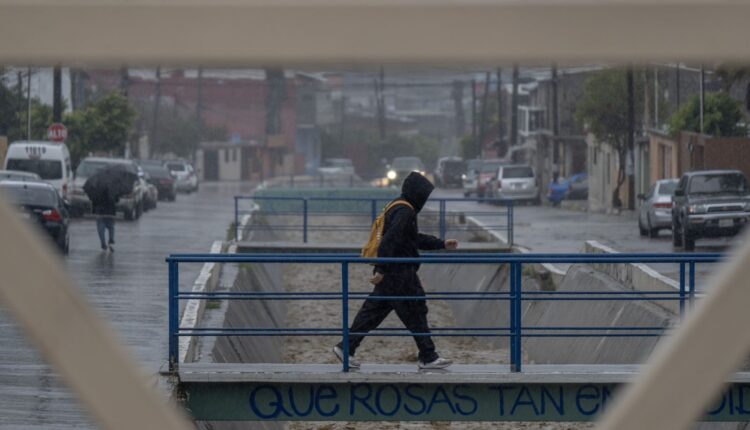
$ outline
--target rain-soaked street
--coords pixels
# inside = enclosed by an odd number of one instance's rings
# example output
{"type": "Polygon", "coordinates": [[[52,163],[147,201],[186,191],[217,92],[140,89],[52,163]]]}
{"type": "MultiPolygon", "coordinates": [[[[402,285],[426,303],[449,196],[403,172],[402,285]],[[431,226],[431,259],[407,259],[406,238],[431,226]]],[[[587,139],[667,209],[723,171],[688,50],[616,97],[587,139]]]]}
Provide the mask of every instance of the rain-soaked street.
{"type": "MultiPolygon", "coordinates": [[[[158,208],[147,213],[137,222],[117,221],[114,253],[103,253],[100,249],[93,219],[77,220],[72,224],[70,253],[66,263],[81,289],[102,317],[110,323],[128,349],[142,364],[149,375],[157,373],[167,358],[167,269],[164,259],[171,252],[207,252],[214,240],[224,239],[233,216],[233,194],[251,192],[251,183],[202,183],[199,193],[179,195],[176,202],[159,202],[158,208]]],[[[39,355],[25,340],[16,326],[3,311],[0,321],[0,428],[62,428],[91,426],[89,419],[60,381],[42,361],[39,355]]],[[[200,267],[187,265],[180,272],[182,286],[192,283],[200,267]]]]}

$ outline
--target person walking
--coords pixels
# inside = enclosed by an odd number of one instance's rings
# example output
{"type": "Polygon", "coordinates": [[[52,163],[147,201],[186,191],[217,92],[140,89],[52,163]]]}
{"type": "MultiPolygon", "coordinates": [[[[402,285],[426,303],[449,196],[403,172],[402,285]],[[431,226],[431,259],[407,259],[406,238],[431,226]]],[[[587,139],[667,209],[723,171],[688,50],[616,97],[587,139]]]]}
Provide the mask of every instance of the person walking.
{"type": "Polygon", "coordinates": [[[92,200],[92,212],[96,217],[96,225],[102,251],[107,251],[114,252],[114,242],[115,225],[116,207],[117,201],[106,195],[102,195],[96,200],[92,200]],[[109,237],[107,242],[105,235],[108,232],[109,237]]]}
{"type": "MultiPolygon", "coordinates": [[[[355,352],[368,332],[378,327],[391,311],[395,310],[398,317],[410,332],[424,334],[414,337],[418,350],[418,367],[422,369],[442,369],[451,365],[452,361],[441,357],[437,354],[431,336],[424,336],[430,332],[427,318],[428,308],[425,300],[403,299],[385,300],[371,299],[380,296],[426,296],[417,273],[420,264],[406,263],[376,264],[370,282],[374,285],[374,289],[357,314],[350,328],[350,333],[362,333],[349,335],[349,363],[351,368],[360,368],[360,363],[354,359],[355,352]]],[[[392,202],[386,209],[382,238],[378,247],[377,255],[381,258],[419,258],[419,250],[458,249],[458,240],[444,240],[432,236],[419,233],[417,217],[434,188],[433,184],[419,172],[412,172],[404,180],[400,197],[392,202]]],[[[344,361],[343,341],[333,347],[333,352],[339,360],[344,361]]]]}
{"type": "Polygon", "coordinates": [[[138,178],[137,174],[123,167],[115,165],[102,168],[86,181],[83,188],[92,204],[92,213],[97,216],[96,224],[102,250],[114,252],[114,238],[116,206],[120,198],[133,192],[134,185],[138,178]],[[107,241],[105,234],[108,230],[109,236],[107,241]]]}

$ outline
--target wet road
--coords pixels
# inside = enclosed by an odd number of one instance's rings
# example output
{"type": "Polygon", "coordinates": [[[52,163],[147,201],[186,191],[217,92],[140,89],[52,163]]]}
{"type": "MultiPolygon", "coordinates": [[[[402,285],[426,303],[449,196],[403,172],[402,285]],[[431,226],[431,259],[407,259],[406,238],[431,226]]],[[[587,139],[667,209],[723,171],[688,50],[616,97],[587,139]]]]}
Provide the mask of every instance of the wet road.
{"type": "MultiPolygon", "coordinates": [[[[534,206],[516,205],[514,209],[514,243],[535,252],[542,253],[580,253],[586,240],[595,240],[620,252],[667,253],[674,252],[670,232],[662,229],[658,238],[652,239],[638,235],[637,219],[634,214],[612,215],[580,212],[547,206],[534,206]]],[[[726,252],[731,242],[725,239],[707,239],[696,242],[696,252],[726,252]]],[[[674,279],[679,279],[679,268],[677,264],[659,264],[651,266],[661,273],[674,279]]],[[[449,210],[487,210],[487,205],[473,202],[465,203],[451,203],[449,210]]],[[[698,264],[696,268],[698,289],[712,271],[713,264],[698,264]]],[[[439,189],[432,195],[436,197],[462,197],[461,191],[439,189]]]]}
{"type": "MultiPolygon", "coordinates": [[[[149,374],[156,374],[167,358],[167,269],[164,259],[171,252],[208,252],[213,241],[224,239],[228,228],[233,219],[233,195],[252,192],[253,185],[248,183],[202,184],[199,192],[189,195],[179,195],[176,202],[159,202],[159,207],[147,213],[137,222],[117,221],[114,253],[104,253],[100,250],[94,220],[76,220],[71,227],[71,252],[65,263],[85,295],[102,317],[110,323],[125,345],[149,374]]],[[[0,424],[0,428],[38,429],[93,427],[89,419],[72,396],[24,339],[15,324],[0,309],[0,424]]],[[[191,286],[201,266],[196,264],[180,268],[181,288],[191,286]]]]}

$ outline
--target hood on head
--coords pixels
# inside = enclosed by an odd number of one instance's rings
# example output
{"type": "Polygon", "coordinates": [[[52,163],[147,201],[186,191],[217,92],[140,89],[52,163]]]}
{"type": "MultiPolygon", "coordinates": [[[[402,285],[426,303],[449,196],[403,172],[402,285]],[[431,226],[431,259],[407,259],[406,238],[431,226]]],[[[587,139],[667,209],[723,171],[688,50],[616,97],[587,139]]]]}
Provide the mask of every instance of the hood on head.
{"type": "Polygon", "coordinates": [[[434,185],[424,176],[417,172],[411,172],[405,179],[402,186],[402,197],[411,203],[417,212],[421,210],[428,199],[431,193],[434,189],[434,185]]]}

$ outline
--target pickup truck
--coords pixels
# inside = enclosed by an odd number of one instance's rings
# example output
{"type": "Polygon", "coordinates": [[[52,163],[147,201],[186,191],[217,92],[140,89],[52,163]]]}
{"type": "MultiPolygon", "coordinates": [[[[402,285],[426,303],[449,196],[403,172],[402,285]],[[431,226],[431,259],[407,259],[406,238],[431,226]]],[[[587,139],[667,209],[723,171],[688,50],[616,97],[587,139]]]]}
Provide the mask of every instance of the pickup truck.
{"type": "Polygon", "coordinates": [[[687,251],[693,251],[696,239],[713,237],[732,236],[738,234],[747,223],[750,216],[750,191],[747,180],[742,172],[735,170],[708,170],[689,172],[683,175],[677,185],[672,198],[672,227],[674,247],[682,247],[687,251]]]}

